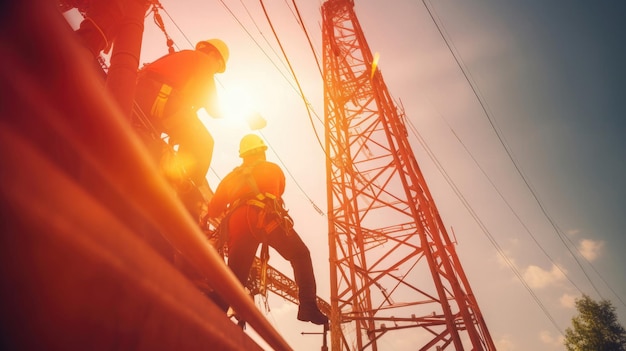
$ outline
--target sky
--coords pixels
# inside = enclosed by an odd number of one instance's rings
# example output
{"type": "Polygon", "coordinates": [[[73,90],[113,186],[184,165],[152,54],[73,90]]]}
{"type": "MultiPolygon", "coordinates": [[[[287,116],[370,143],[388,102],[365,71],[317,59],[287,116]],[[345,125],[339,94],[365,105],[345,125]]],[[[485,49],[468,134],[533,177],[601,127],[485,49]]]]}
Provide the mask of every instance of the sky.
{"type": "MultiPolygon", "coordinates": [[[[626,52],[623,44],[626,27],[621,17],[626,6],[618,2],[475,0],[469,1],[355,0],[355,11],[371,50],[380,54],[379,67],[391,95],[402,107],[423,142],[413,133],[408,138],[445,225],[455,234],[457,252],[496,346],[500,351],[565,350],[561,339],[576,312],[573,301],[584,293],[597,300],[608,299],[615,306],[620,324],[626,327],[626,240],[622,229],[626,227],[626,143],[625,138],[626,52]],[[435,159],[450,177],[448,181],[436,166],[435,159]]],[[[319,295],[328,301],[329,293],[324,153],[315,136],[323,137],[323,90],[321,77],[307,37],[296,21],[294,1],[237,1],[161,0],[165,28],[179,50],[191,49],[196,41],[219,37],[230,46],[230,58],[225,72],[217,77],[222,103],[231,116],[250,111],[258,112],[269,121],[261,133],[270,145],[269,159],[281,165],[287,173],[286,201],[299,232],[313,254],[319,295]],[[313,113],[312,123],[282,50],[286,55],[313,113]],[[280,44],[269,25],[260,4],[264,5],[280,44]]],[[[217,141],[209,181],[213,189],[226,173],[239,164],[237,149],[240,138],[249,131],[243,122],[231,119],[217,120],[201,116],[217,141]]],[[[263,304],[258,305],[281,334],[297,350],[319,350],[322,337],[301,332],[320,332],[311,325],[296,321],[296,306],[269,294],[269,312],[263,304]]],[[[317,57],[321,59],[321,1],[295,1],[317,57]]],[[[164,35],[147,16],[140,64],[148,63],[167,53],[164,35]]],[[[381,344],[382,349],[413,350],[419,346],[405,333],[381,344]]],[[[275,252],[269,263],[291,277],[291,267],[275,252]]]]}

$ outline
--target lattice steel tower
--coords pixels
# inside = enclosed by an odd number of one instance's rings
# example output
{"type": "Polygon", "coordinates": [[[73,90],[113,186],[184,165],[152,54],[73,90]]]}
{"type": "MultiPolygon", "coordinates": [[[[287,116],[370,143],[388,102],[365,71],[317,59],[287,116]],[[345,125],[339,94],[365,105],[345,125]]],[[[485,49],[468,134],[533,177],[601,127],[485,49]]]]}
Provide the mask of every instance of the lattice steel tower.
{"type": "Polygon", "coordinates": [[[350,0],[328,0],[322,6],[325,119],[331,291],[331,350],[378,350],[389,342],[379,345],[383,336],[400,335],[399,329],[411,329],[411,337],[417,340],[414,350],[496,350],[475,298],[409,144],[402,114],[393,103],[380,72],[372,69],[373,58],[354,11],[354,2],[350,0]]]}

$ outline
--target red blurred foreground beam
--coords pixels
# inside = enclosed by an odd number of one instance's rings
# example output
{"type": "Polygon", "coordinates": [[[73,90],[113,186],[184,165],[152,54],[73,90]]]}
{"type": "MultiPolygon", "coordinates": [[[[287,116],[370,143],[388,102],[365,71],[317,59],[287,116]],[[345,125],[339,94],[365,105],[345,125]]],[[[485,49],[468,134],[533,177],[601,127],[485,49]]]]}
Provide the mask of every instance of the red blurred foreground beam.
{"type": "Polygon", "coordinates": [[[250,350],[261,349],[239,329],[207,298],[138,234],[142,231],[159,233],[203,275],[213,287],[274,350],[291,350],[289,346],[264,318],[215,250],[208,245],[204,236],[158,171],[123,114],[105,90],[100,79],[52,1],[40,1],[4,2],[0,9],[0,118],[0,211],[1,215],[0,260],[0,345],[3,349],[96,350],[118,349],[149,350],[203,349],[250,350]]]}

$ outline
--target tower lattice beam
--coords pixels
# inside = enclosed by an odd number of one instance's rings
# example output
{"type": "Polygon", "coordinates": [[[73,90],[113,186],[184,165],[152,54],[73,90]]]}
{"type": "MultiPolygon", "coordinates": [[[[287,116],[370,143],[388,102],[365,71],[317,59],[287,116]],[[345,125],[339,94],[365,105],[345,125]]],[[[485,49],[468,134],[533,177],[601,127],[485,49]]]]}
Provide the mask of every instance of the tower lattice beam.
{"type": "Polygon", "coordinates": [[[395,106],[379,71],[372,68],[373,58],[354,11],[354,2],[350,0],[328,0],[322,5],[323,25],[323,45],[327,186],[331,289],[331,350],[377,350],[380,339],[403,329],[413,329],[420,350],[496,350],[467,279],[409,144],[407,131],[403,122],[404,115],[395,106]]]}

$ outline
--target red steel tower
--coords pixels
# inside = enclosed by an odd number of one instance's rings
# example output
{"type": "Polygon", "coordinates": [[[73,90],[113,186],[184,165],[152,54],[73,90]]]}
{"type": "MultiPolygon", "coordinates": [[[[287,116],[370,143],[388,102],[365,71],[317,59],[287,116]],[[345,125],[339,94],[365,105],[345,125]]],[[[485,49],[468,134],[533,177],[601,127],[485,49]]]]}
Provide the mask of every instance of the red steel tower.
{"type": "Polygon", "coordinates": [[[403,115],[393,103],[382,76],[375,66],[372,55],[355,14],[353,0],[327,0],[322,7],[325,120],[325,145],[327,156],[327,195],[328,201],[331,297],[331,350],[378,350],[389,343],[389,336],[402,335],[401,330],[411,329],[411,341],[416,340],[413,348],[421,350],[496,350],[478,305],[408,141],[403,115]]]}

